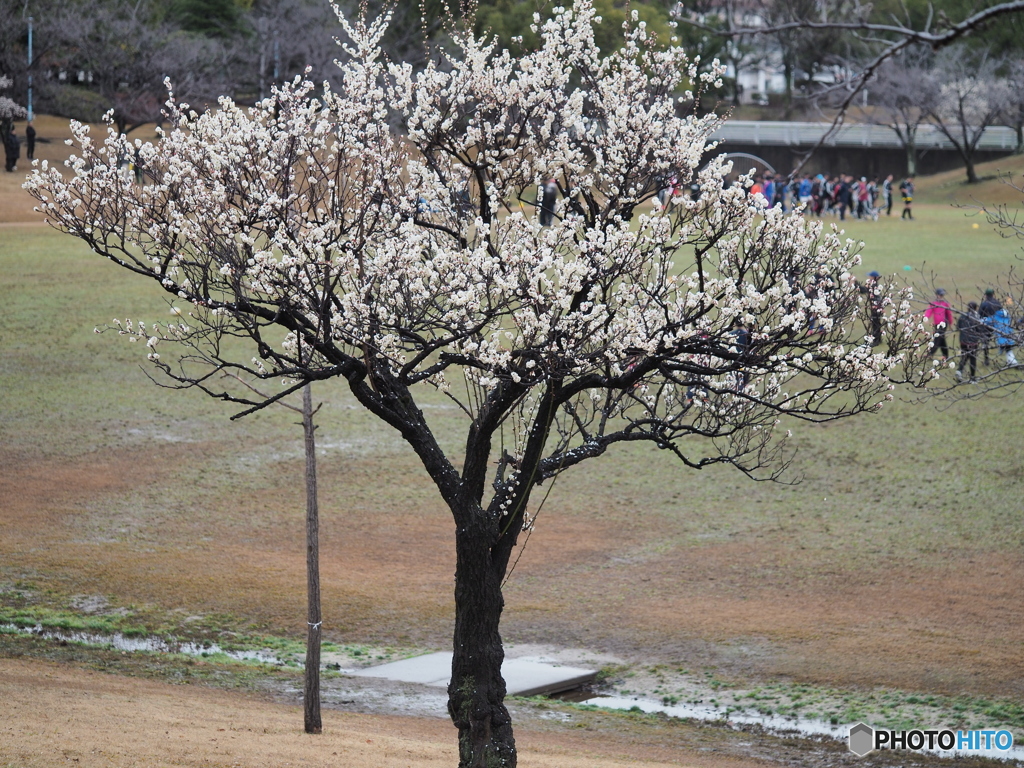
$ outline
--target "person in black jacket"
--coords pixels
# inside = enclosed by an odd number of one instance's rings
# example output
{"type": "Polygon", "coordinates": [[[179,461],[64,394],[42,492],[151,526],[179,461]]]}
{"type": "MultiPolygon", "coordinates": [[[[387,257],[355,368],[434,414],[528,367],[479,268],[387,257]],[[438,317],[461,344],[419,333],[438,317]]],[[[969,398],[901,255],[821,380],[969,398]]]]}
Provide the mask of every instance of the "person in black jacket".
{"type": "Polygon", "coordinates": [[[845,215],[846,211],[851,209],[852,203],[852,193],[851,189],[852,177],[840,175],[840,180],[837,189],[836,194],[839,206],[839,210],[840,220],[845,220],[845,215]]]}
{"type": "Polygon", "coordinates": [[[870,271],[864,284],[859,285],[859,291],[867,297],[870,316],[870,334],[872,338],[872,346],[879,346],[882,342],[883,296],[882,288],[879,282],[881,275],[876,271],[870,271]]]}
{"type": "Polygon", "coordinates": [[[34,160],[34,153],[36,137],[36,132],[31,121],[28,121],[25,131],[26,141],[26,156],[29,161],[34,160]]]}
{"type": "Polygon", "coordinates": [[[903,198],[904,205],[904,209],[901,215],[901,219],[908,219],[913,220],[912,209],[912,205],[915,188],[913,176],[908,176],[900,185],[899,189],[903,198]]]}
{"type": "MultiPolygon", "coordinates": [[[[985,290],[984,297],[978,310],[978,314],[983,323],[994,315],[1003,307],[994,295],[994,289],[989,288],[985,290]]],[[[983,353],[984,365],[990,366],[989,355],[989,350],[992,345],[993,330],[987,322],[984,326],[981,341],[981,349],[983,353]]]]}
{"type": "Polygon", "coordinates": [[[16,134],[12,126],[5,141],[5,171],[12,172],[16,170],[17,161],[20,156],[20,141],[16,134]]]}
{"type": "Polygon", "coordinates": [[[541,186],[539,198],[540,208],[540,222],[541,226],[551,226],[554,220],[558,189],[557,184],[554,178],[550,178],[541,186]]]}
{"type": "Polygon", "coordinates": [[[960,337],[961,353],[961,359],[955,374],[957,381],[963,381],[963,369],[969,364],[970,380],[974,380],[976,376],[977,353],[979,346],[987,337],[990,329],[982,320],[978,311],[978,303],[971,301],[968,305],[968,311],[961,314],[957,321],[957,328],[960,337]]]}

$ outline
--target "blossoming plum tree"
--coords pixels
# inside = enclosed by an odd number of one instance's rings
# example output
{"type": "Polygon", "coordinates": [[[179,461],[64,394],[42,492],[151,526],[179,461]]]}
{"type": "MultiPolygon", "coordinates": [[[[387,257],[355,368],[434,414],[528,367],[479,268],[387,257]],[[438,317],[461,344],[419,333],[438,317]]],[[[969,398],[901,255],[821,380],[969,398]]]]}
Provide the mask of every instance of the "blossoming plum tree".
{"type": "Polygon", "coordinates": [[[884,290],[883,340],[864,337],[863,300],[851,273],[858,261],[856,245],[723,182],[728,166],[701,162],[718,117],[695,117],[687,107],[718,70],[701,75],[678,46],[656,44],[634,16],[621,49],[604,57],[594,44],[591,0],[579,0],[538,25],[541,46],[517,58],[469,32],[454,37],[453,49],[421,70],[382,61],[378,46],[388,19],[341,21],[350,40],[340,89],[319,91],[298,79],[248,111],[223,98],[218,109],[200,114],[169,101],[170,130],[157,144],[131,143],[112,132],[102,145],[75,125],[79,151],[65,172],[42,166],[26,184],[52,222],[113,262],[160,285],[186,312],[169,324],[123,321],[121,331],[149,341],[149,358],[170,381],[257,409],[313,380],[341,379],[361,405],[395,429],[416,453],[452,513],[456,546],[454,655],[448,707],[459,734],[460,766],[515,766],[516,750],[501,675],[502,583],[534,490],[564,470],[607,453],[615,444],[646,441],[694,469],[725,462],[752,476],[775,477],[786,465],[784,420],[825,421],[877,409],[896,381],[928,379],[927,344],[906,295],[884,290]],[[417,399],[425,388],[441,391],[457,404],[467,427],[461,465],[443,452],[417,399]],[[551,227],[541,227],[531,209],[536,184],[555,177],[562,195],[551,227]],[[295,382],[266,400],[228,388],[223,373],[295,382]],[[659,179],[695,180],[700,194],[658,205],[659,179]],[[118,169],[117,158],[137,146],[149,183],[138,187],[118,169]],[[405,126],[401,137],[388,128],[396,114],[405,126]]]}

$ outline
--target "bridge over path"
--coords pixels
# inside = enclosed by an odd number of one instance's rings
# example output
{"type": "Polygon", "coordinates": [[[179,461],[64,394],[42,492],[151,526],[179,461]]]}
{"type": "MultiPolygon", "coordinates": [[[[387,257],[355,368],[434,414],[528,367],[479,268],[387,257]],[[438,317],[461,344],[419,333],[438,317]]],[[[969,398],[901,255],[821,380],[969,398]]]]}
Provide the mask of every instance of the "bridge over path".
{"type": "MultiPolygon", "coordinates": [[[[889,173],[900,176],[906,173],[906,153],[894,131],[886,126],[860,123],[847,123],[819,149],[803,169],[808,172],[845,173],[883,177],[889,173]]],[[[727,120],[711,137],[723,141],[716,153],[742,152],[758,156],[780,172],[786,173],[796,164],[805,152],[815,145],[831,127],[830,123],[816,122],[747,121],[727,120]]],[[[953,144],[932,125],[924,124],[919,127],[917,135],[918,159],[918,173],[928,174],[962,167],[962,162],[953,144]]],[[[989,126],[979,141],[976,162],[991,160],[1011,154],[1016,146],[1016,133],[1011,127],[989,126]]]]}

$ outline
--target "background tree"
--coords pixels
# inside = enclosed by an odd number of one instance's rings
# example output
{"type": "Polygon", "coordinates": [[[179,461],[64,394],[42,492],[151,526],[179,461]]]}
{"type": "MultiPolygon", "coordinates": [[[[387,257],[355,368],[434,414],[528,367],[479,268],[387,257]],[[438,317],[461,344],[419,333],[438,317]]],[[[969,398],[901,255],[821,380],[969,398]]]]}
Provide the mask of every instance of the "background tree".
{"type": "Polygon", "coordinates": [[[229,37],[240,32],[242,10],[235,0],[173,0],[168,5],[168,18],[178,24],[183,30],[211,37],[229,37]]]}
{"type": "Polygon", "coordinates": [[[34,14],[34,30],[33,49],[35,81],[34,86],[34,111],[39,112],[41,89],[45,91],[45,80],[40,77],[40,63],[45,61],[55,42],[49,31],[53,28],[53,20],[62,13],[58,0],[35,0],[30,4],[22,0],[0,0],[0,54],[0,74],[7,76],[11,82],[9,86],[9,96],[20,103],[27,103],[28,43],[28,17],[34,14]]]}
{"type": "Polygon", "coordinates": [[[715,73],[698,75],[680,48],[656,46],[634,13],[621,48],[604,57],[595,44],[595,7],[582,0],[539,25],[540,47],[518,59],[468,32],[456,32],[443,67],[434,59],[422,70],[383,63],[380,46],[388,20],[342,22],[349,38],[341,88],[314,97],[314,84],[295,80],[249,112],[224,99],[218,110],[199,114],[182,105],[169,108],[173,129],[160,143],[139,149],[154,183],[135,187],[111,160],[130,144],[113,130],[102,147],[75,126],[81,154],[69,160],[70,174],[41,167],[26,184],[54,224],[120,266],[153,281],[190,312],[169,324],[124,323],[124,333],[147,340],[150,360],[169,380],[257,410],[314,381],[340,378],[361,405],[396,430],[416,454],[451,512],[456,546],[454,650],[448,709],[459,732],[460,766],[515,766],[517,754],[501,676],[502,582],[521,531],[532,524],[529,508],[532,491],[572,466],[604,455],[620,443],[647,441],[693,469],[725,462],[753,477],[776,478],[786,467],[785,430],[789,422],[835,420],[880,408],[896,380],[928,381],[933,373],[909,297],[879,285],[884,339],[865,337],[862,295],[851,274],[858,262],[855,244],[747,195],[743,184],[722,188],[729,167],[718,160],[697,171],[718,117],[679,116],[674,95],[684,79],[713,84],[715,73]],[[462,448],[442,445],[419,403],[425,391],[438,391],[456,403],[466,428],[462,448]],[[525,207],[539,179],[555,177],[562,193],[552,226],[543,228],[525,207]],[[700,198],[657,206],[658,179],[669,169],[699,184],[700,198]],[[224,385],[224,372],[291,383],[267,399],[224,385]],[[391,111],[400,114],[407,132],[401,139],[387,127],[391,111]]]}
{"type": "Polygon", "coordinates": [[[785,99],[787,111],[792,107],[795,87],[804,97],[813,95],[818,89],[814,77],[831,65],[844,64],[850,57],[850,36],[832,28],[785,27],[788,23],[807,18],[838,21],[859,18],[865,11],[856,3],[848,3],[843,0],[762,0],[760,7],[762,16],[769,27],[784,27],[771,36],[776,44],[785,80],[785,99]]]}
{"type": "Polygon", "coordinates": [[[929,57],[915,51],[906,53],[881,65],[870,87],[870,104],[860,110],[865,119],[872,123],[888,127],[896,134],[906,153],[907,162],[906,171],[908,175],[917,175],[917,136],[920,126],[928,121],[928,117],[935,108],[939,97],[939,82],[929,65],[929,57]]]}
{"type": "Polygon", "coordinates": [[[1001,118],[1008,126],[1013,127],[1016,133],[1015,155],[1024,153],[1024,58],[1012,58],[1006,66],[1005,70],[1005,88],[1002,96],[1004,107],[1002,111],[1001,118]]]}
{"type": "MultiPolygon", "coordinates": [[[[257,0],[243,19],[244,33],[237,47],[241,64],[236,76],[236,87],[243,91],[253,90],[261,99],[270,94],[271,86],[290,80],[310,68],[308,77],[316,82],[328,81],[337,86],[340,79],[340,71],[333,63],[341,52],[335,42],[337,32],[336,17],[330,4],[319,0],[257,0]]],[[[415,29],[417,34],[421,31],[418,24],[415,29]]]]}
{"type": "Polygon", "coordinates": [[[6,76],[9,82],[4,88],[11,88],[17,78],[24,74],[27,62],[27,54],[25,46],[27,41],[27,19],[22,19],[23,5],[15,0],[0,0],[0,18],[4,18],[4,23],[0,25],[0,75],[6,76]]]}
{"type": "Polygon", "coordinates": [[[747,17],[749,9],[742,3],[738,3],[734,0],[725,0],[724,4],[718,8],[714,18],[707,19],[708,23],[700,27],[706,31],[717,34],[720,29],[725,39],[725,50],[723,58],[732,68],[734,80],[733,95],[733,106],[739,106],[741,95],[739,80],[741,70],[760,62],[766,57],[761,47],[755,44],[754,35],[737,34],[736,30],[741,29],[748,23],[747,17]]]}
{"type": "Polygon", "coordinates": [[[978,179],[975,169],[977,146],[985,130],[1000,118],[1007,104],[1006,84],[997,77],[1000,63],[990,57],[987,50],[971,51],[962,46],[954,46],[942,51],[937,58],[934,76],[940,84],[937,95],[928,110],[928,115],[942,134],[953,144],[964,163],[968,183],[976,183],[978,179]]]}
{"type": "Polygon", "coordinates": [[[55,69],[70,73],[83,73],[86,82],[80,84],[51,82],[48,88],[52,100],[62,105],[61,113],[96,120],[95,112],[111,110],[119,130],[126,134],[141,124],[159,120],[165,95],[164,78],[171,78],[182,97],[212,100],[229,88],[218,43],[210,38],[188,34],[177,25],[161,16],[161,8],[145,0],[92,0],[65,6],[59,18],[51,20],[49,34],[57,39],[49,55],[49,63],[55,69]]]}
{"type": "MultiPolygon", "coordinates": [[[[791,31],[828,30],[839,31],[851,36],[862,44],[863,56],[850,74],[818,94],[825,99],[836,109],[831,128],[823,134],[817,143],[805,153],[792,172],[796,174],[817,150],[831,140],[842,126],[849,108],[884,64],[914,46],[927,46],[936,51],[964,42],[974,34],[995,28],[1004,21],[1010,26],[1022,23],[1021,17],[1024,12],[1024,0],[1013,0],[976,7],[972,5],[965,7],[956,0],[950,0],[951,15],[929,3],[913,2],[909,6],[901,3],[897,12],[880,19],[876,12],[855,15],[849,19],[821,19],[811,16],[770,24],[757,24],[717,30],[691,14],[681,13],[680,17],[686,23],[736,40],[758,36],[777,35],[791,31]],[[922,10],[922,4],[925,12],[923,19],[911,12],[911,8],[922,10]]],[[[988,47],[983,47],[984,55],[974,51],[975,64],[987,56],[988,47]]],[[[1006,42],[1011,49],[1017,44],[1006,42]]],[[[865,7],[865,11],[879,10],[865,7]]]]}

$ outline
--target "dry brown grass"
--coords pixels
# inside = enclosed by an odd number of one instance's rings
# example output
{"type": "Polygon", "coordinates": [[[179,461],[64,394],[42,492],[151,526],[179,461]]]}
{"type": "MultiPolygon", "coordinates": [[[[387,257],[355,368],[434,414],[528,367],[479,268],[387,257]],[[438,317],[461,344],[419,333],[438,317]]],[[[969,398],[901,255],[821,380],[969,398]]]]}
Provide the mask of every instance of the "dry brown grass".
{"type": "Polygon", "coordinates": [[[966,184],[966,174],[963,167],[919,179],[917,185],[917,199],[923,202],[936,203],[954,203],[964,205],[971,205],[982,202],[988,205],[1003,204],[1018,208],[1024,205],[1024,194],[1005,183],[1004,178],[1008,173],[1019,187],[1024,181],[1024,155],[1014,155],[979,164],[975,168],[980,182],[972,185],[966,184]]]}
{"type": "MultiPolygon", "coordinates": [[[[361,768],[447,768],[457,762],[454,731],[446,720],[362,715],[324,711],[324,734],[314,737],[301,732],[301,707],[269,703],[254,696],[117,677],[41,662],[0,659],[0,698],[4,703],[4,718],[0,726],[0,765],[22,768],[51,768],[56,764],[90,768],[127,768],[131,766],[357,766],[361,768]]],[[[522,729],[517,733],[522,768],[655,768],[669,765],[708,768],[746,768],[765,764],[760,761],[711,756],[670,744],[642,745],[616,735],[556,733],[522,729]]]]}

